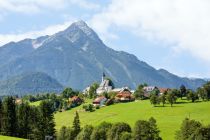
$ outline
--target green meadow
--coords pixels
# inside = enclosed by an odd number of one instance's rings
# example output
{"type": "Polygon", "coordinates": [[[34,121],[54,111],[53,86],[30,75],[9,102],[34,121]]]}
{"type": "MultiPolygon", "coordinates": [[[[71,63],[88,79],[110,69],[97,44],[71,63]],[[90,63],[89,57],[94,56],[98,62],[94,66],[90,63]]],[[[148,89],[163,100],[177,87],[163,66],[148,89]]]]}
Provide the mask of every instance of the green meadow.
{"type": "Polygon", "coordinates": [[[172,108],[167,103],[165,107],[159,106],[161,107],[153,107],[150,103],[148,99],[143,101],[138,101],[127,103],[121,103],[113,105],[100,108],[93,112],[87,112],[83,111],[82,106],[80,106],[64,112],[57,112],[55,115],[56,129],[59,130],[63,126],[71,126],[73,121],[75,111],[78,111],[79,113],[81,124],[83,126],[87,124],[90,124],[95,126],[104,121],[115,123],[116,122],[126,122],[133,127],[137,120],[146,120],[150,118],[150,117],[154,117],[157,121],[158,126],[161,132],[160,134],[164,140],[173,140],[177,129],[178,131],[183,120],[187,117],[200,121],[205,124],[210,124],[210,102],[200,102],[192,103],[185,100],[176,104],[172,108]]]}
{"type": "Polygon", "coordinates": [[[0,134],[0,140],[24,140],[20,138],[5,136],[1,136],[0,134]]]}

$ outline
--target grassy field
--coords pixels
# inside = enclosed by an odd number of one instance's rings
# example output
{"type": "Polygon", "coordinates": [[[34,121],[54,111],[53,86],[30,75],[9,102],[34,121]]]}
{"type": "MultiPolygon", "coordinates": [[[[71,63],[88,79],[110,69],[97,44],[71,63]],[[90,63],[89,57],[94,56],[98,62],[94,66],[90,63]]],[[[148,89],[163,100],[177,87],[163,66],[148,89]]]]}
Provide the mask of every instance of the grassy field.
{"type": "Polygon", "coordinates": [[[179,128],[184,118],[189,117],[196,120],[200,121],[205,124],[210,124],[210,102],[203,102],[191,103],[185,102],[181,104],[175,104],[172,108],[168,105],[165,107],[153,107],[148,100],[143,101],[137,101],[129,103],[122,103],[104,107],[94,112],[85,112],[82,110],[82,106],[77,107],[71,110],[64,112],[59,112],[55,114],[56,128],[57,130],[63,126],[63,125],[67,126],[71,126],[73,121],[75,111],[78,110],[80,118],[81,125],[89,124],[93,125],[97,125],[104,121],[115,123],[113,122],[127,122],[133,127],[136,121],[144,119],[146,120],[150,118],[150,117],[154,117],[157,121],[158,126],[161,131],[161,135],[164,140],[170,140],[174,139],[175,133],[179,128]]]}
{"type": "Polygon", "coordinates": [[[24,139],[12,137],[6,136],[1,136],[0,134],[0,140],[24,140],[24,139]]]}
{"type": "Polygon", "coordinates": [[[34,102],[30,102],[30,105],[38,106],[41,102],[42,101],[38,101],[34,102]]]}

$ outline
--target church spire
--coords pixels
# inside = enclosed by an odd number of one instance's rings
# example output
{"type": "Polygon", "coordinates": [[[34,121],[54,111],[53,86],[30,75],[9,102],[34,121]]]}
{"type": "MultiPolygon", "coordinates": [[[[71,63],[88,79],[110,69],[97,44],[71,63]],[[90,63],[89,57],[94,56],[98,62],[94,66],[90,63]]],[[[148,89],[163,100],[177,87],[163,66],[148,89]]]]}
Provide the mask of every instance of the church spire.
{"type": "Polygon", "coordinates": [[[103,71],[102,79],[102,83],[104,81],[105,77],[105,73],[103,71]]]}

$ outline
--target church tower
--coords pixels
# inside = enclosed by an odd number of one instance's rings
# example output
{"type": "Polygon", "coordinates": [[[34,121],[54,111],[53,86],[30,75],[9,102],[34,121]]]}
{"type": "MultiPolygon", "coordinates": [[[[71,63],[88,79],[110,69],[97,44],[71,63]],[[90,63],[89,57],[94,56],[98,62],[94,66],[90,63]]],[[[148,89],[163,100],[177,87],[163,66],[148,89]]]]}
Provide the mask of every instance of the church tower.
{"type": "Polygon", "coordinates": [[[102,79],[102,83],[104,81],[105,77],[105,73],[103,71],[102,79]]]}

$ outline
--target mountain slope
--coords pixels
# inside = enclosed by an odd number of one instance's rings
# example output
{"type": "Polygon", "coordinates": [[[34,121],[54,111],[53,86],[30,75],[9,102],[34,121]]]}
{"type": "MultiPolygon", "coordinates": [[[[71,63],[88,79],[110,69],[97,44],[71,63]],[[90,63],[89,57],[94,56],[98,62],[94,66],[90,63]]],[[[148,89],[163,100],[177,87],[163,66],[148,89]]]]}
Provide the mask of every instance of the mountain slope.
{"type": "Polygon", "coordinates": [[[19,75],[5,81],[0,82],[0,95],[20,95],[40,93],[47,92],[53,92],[58,93],[62,91],[63,90],[63,86],[54,79],[49,76],[48,75],[43,73],[38,72],[36,73],[31,73],[19,75]]]}
{"type": "MultiPolygon", "coordinates": [[[[0,65],[0,80],[4,80],[16,75],[21,74],[35,72],[43,72],[48,74],[59,82],[65,86],[69,86],[78,89],[82,89],[89,85],[93,82],[96,81],[100,82],[101,76],[104,71],[114,82],[116,86],[123,86],[127,85],[134,89],[139,83],[145,82],[149,84],[164,87],[178,87],[182,84],[186,85],[190,88],[195,89],[206,81],[201,79],[197,79],[193,80],[186,78],[182,78],[174,75],[164,70],[157,70],[150,66],[146,63],[138,60],[136,56],[120,51],[116,51],[106,46],[92,29],[88,27],[86,23],[82,21],[74,23],[67,29],[51,36],[46,36],[40,44],[38,48],[33,48],[33,50],[24,54],[23,56],[15,58],[8,63],[4,65],[0,65]]],[[[21,42],[17,42],[17,44],[21,42]]]]}

